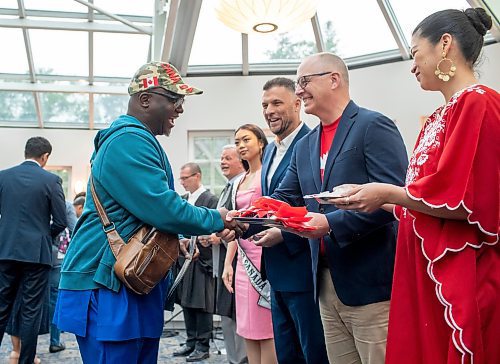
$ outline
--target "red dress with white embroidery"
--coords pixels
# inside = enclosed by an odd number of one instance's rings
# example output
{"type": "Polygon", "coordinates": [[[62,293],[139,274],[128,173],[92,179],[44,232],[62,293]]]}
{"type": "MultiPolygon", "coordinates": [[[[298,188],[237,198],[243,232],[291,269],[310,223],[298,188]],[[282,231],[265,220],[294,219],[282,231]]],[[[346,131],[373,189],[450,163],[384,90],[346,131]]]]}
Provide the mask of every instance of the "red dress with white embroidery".
{"type": "Polygon", "coordinates": [[[500,140],[500,96],[496,91],[481,85],[476,85],[457,92],[446,105],[436,110],[427,120],[420,134],[410,161],[406,181],[406,191],[409,197],[432,207],[445,207],[452,210],[461,206],[468,211],[468,219],[463,221],[438,218],[397,206],[394,212],[400,221],[390,313],[386,363],[394,364],[409,363],[435,364],[450,363],[500,363],[500,251],[498,241],[499,232],[500,140]]]}

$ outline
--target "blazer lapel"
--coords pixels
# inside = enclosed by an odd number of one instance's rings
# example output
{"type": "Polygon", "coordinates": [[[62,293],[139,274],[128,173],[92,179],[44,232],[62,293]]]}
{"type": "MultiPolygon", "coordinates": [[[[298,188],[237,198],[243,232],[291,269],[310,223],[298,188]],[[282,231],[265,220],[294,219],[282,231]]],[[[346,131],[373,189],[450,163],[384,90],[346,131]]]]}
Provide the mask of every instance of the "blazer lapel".
{"type": "Polygon", "coordinates": [[[263,196],[265,196],[269,195],[269,190],[273,190],[269,188],[268,187],[267,181],[270,167],[275,154],[277,149],[275,143],[271,142],[267,147],[264,154],[262,167],[261,180],[261,187],[263,196]]]}
{"type": "Polygon", "coordinates": [[[327,187],[329,178],[332,172],[332,168],[335,160],[338,155],[345,140],[351,128],[355,121],[355,115],[357,115],[358,110],[358,106],[351,100],[344,111],[341,118],[333,141],[328,155],[324,173],[324,177],[321,189],[323,192],[327,187]]]}
{"type": "Polygon", "coordinates": [[[320,126],[318,125],[308,136],[309,152],[310,164],[311,162],[313,180],[317,191],[320,192],[321,190],[320,162],[320,126]]]}

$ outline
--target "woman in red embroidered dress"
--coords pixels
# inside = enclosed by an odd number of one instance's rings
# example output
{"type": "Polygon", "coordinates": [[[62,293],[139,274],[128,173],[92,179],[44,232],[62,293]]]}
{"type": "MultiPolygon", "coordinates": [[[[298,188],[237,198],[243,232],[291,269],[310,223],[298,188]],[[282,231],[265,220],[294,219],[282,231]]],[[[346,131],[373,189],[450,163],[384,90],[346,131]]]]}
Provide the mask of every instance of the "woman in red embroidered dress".
{"type": "Polygon", "coordinates": [[[400,221],[389,323],[386,363],[500,363],[500,309],[500,251],[498,242],[499,222],[500,95],[494,90],[478,84],[473,68],[483,44],[483,37],[492,24],[491,19],[482,8],[462,10],[446,10],[430,15],[419,24],[413,33],[411,52],[414,60],[411,70],[424,90],[439,91],[443,94],[446,104],[438,109],[428,118],[418,138],[410,163],[404,188],[378,183],[354,186],[348,196],[333,200],[339,208],[370,212],[378,208],[392,209],[400,221]]]}

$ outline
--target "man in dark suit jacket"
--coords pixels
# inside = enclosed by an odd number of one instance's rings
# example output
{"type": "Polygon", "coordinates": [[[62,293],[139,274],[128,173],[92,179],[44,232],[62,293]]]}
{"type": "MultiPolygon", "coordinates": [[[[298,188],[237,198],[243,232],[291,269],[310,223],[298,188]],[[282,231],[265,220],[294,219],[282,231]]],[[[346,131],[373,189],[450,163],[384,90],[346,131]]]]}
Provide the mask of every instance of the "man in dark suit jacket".
{"type": "Polygon", "coordinates": [[[40,137],[33,137],[27,141],[25,149],[25,161],[20,165],[0,172],[0,344],[10,315],[18,289],[22,289],[22,300],[20,337],[22,342],[19,363],[33,363],[35,356],[43,303],[48,290],[49,274],[52,263],[52,240],[67,226],[65,204],[61,178],[44,170],[52,148],[47,139],[40,137]]]}
{"type": "MultiPolygon", "coordinates": [[[[212,248],[203,246],[197,241],[196,247],[199,251],[199,257],[190,264],[178,289],[179,300],[183,310],[187,338],[185,346],[174,353],[174,356],[186,356],[186,362],[200,361],[209,357],[209,341],[212,335],[213,321],[213,315],[215,308],[215,280],[213,276],[212,248]]],[[[180,178],[181,184],[188,193],[184,196],[190,204],[200,207],[216,208],[218,199],[209,191],[204,188],[201,182],[202,174],[199,165],[195,163],[187,163],[181,167],[180,178]]],[[[178,262],[182,264],[183,260],[182,256],[178,262]]]]}
{"type": "Polygon", "coordinates": [[[272,196],[298,206],[306,205],[312,219],[309,223],[318,228],[314,231],[303,235],[310,238],[313,274],[318,293],[329,360],[333,363],[384,363],[384,358],[396,239],[396,226],[393,215],[381,210],[369,214],[338,210],[332,205],[319,203],[314,199],[303,200],[303,196],[331,190],[336,186],[348,183],[384,182],[403,186],[407,160],[406,151],[401,137],[393,121],[379,113],[359,107],[350,99],[348,70],[342,59],[330,53],[319,53],[306,58],[298,68],[296,94],[304,103],[306,113],[318,116],[320,124],[296,144],[287,173],[280,186],[272,196]]]}
{"type": "MultiPolygon", "coordinates": [[[[309,268],[311,264],[311,255],[307,239],[274,228],[263,234],[268,237],[262,240],[267,242],[263,251],[263,273],[271,283],[271,305],[275,346],[279,363],[301,364],[322,364],[328,362],[319,308],[314,296],[314,290],[312,272],[309,268]],[[271,239],[271,234],[275,234],[275,239],[271,239]]],[[[295,82],[287,78],[279,77],[268,81],[263,88],[262,104],[264,117],[270,129],[276,136],[275,142],[268,145],[263,156],[262,171],[262,194],[266,196],[271,195],[279,185],[289,167],[293,149],[297,142],[311,130],[300,119],[301,100],[295,95],[295,82]]]]}

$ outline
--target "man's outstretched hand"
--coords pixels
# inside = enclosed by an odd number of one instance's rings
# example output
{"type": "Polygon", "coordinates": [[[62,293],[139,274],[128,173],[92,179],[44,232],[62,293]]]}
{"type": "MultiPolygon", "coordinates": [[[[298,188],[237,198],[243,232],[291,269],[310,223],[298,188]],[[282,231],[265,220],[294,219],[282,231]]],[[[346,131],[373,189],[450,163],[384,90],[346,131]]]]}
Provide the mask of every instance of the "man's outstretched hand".
{"type": "Polygon", "coordinates": [[[217,237],[218,236],[225,241],[231,241],[238,237],[242,236],[248,228],[248,224],[244,224],[237,221],[233,219],[231,214],[228,215],[228,210],[222,207],[219,211],[222,219],[224,223],[224,228],[221,232],[217,233],[217,237]]]}

